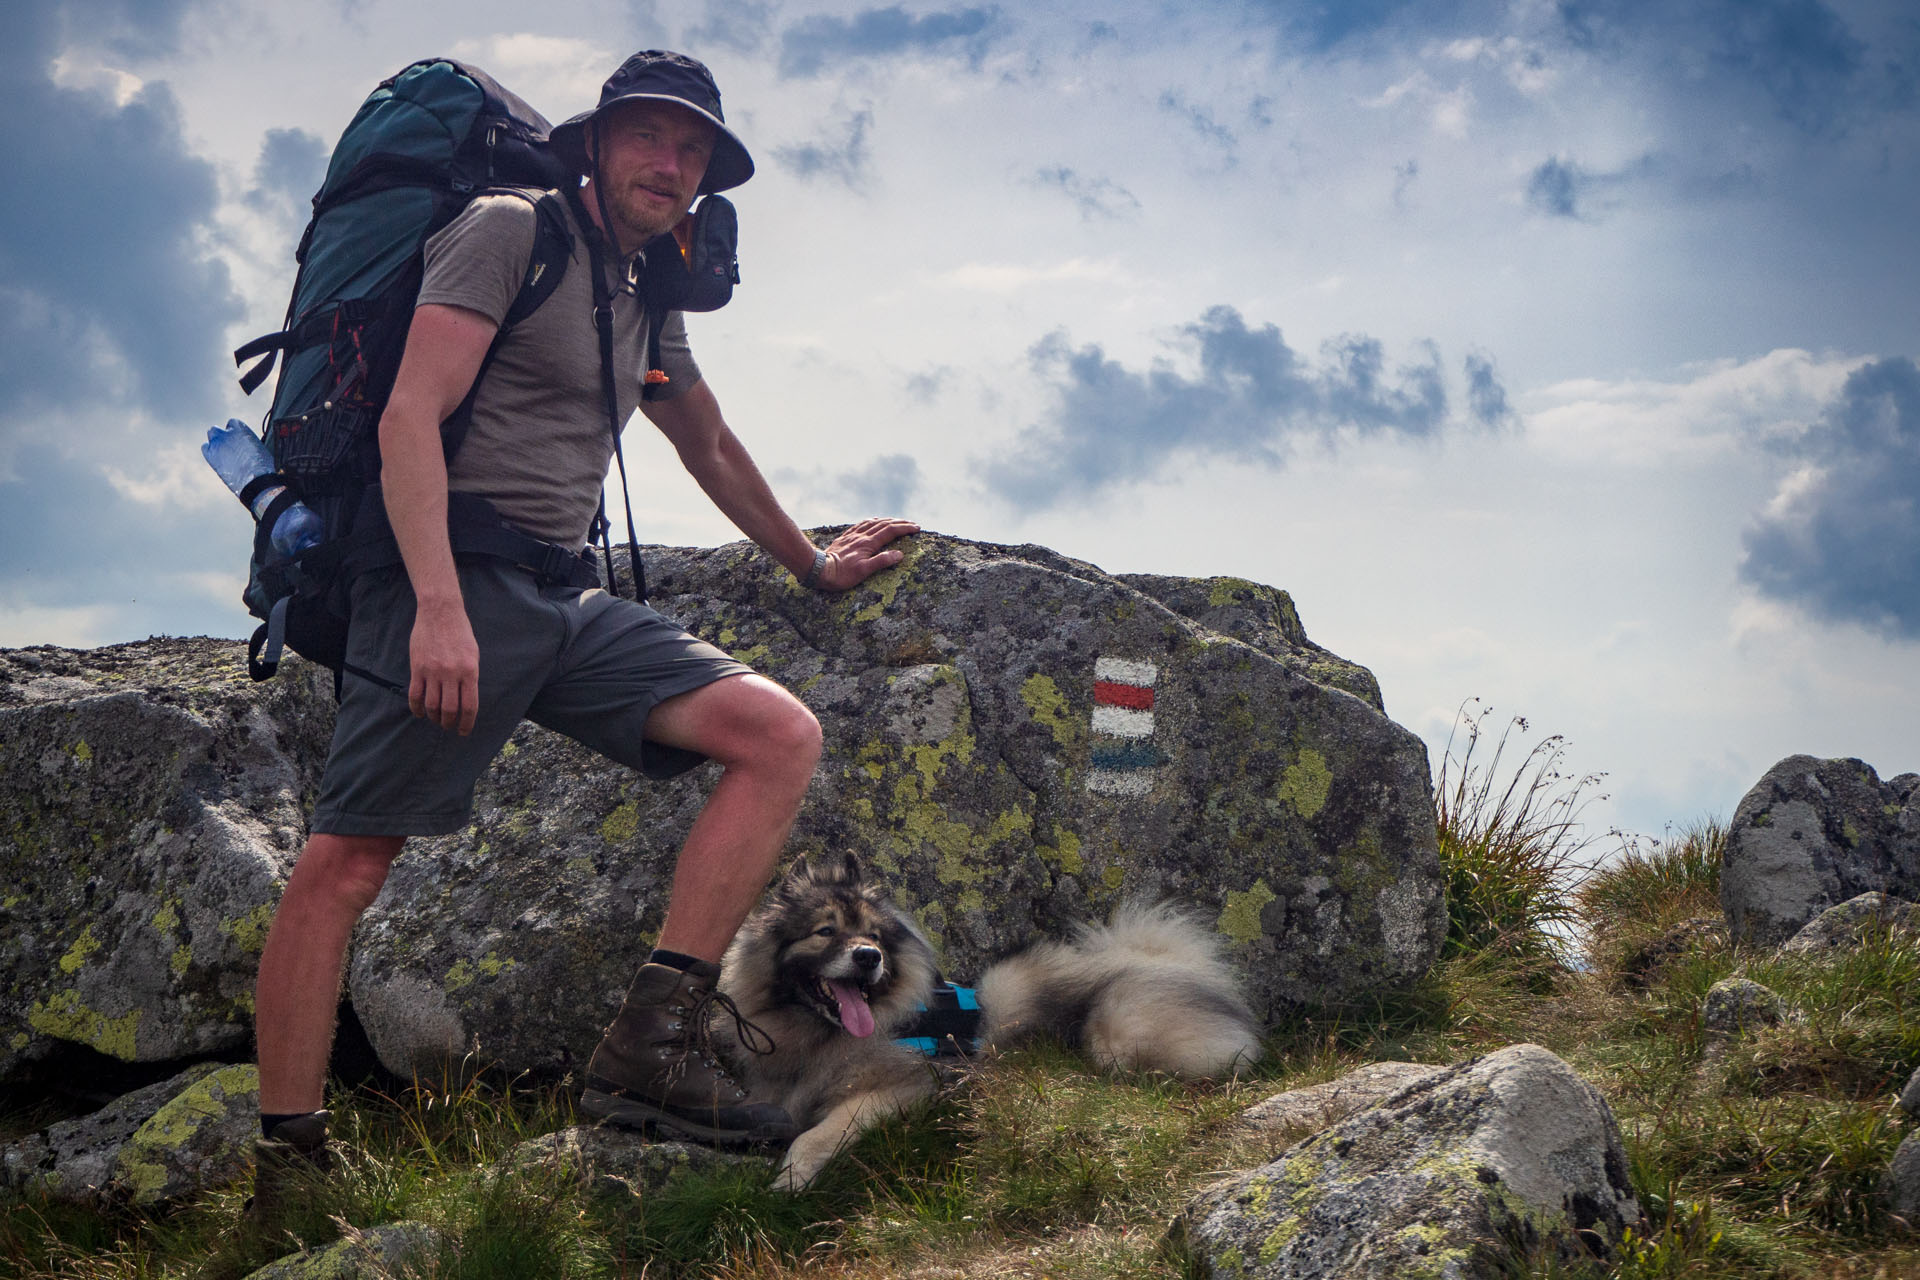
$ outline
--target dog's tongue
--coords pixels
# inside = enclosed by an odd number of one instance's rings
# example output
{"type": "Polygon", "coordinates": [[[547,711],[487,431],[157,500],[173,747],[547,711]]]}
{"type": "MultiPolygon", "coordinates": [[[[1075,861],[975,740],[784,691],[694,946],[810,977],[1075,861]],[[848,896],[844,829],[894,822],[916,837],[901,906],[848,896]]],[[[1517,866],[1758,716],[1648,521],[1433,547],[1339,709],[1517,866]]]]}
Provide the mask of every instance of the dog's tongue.
{"type": "Polygon", "coordinates": [[[867,1037],[875,1032],[875,1021],[867,1000],[857,986],[844,982],[834,981],[829,984],[838,1001],[840,1020],[844,1030],[856,1037],[867,1037]]]}

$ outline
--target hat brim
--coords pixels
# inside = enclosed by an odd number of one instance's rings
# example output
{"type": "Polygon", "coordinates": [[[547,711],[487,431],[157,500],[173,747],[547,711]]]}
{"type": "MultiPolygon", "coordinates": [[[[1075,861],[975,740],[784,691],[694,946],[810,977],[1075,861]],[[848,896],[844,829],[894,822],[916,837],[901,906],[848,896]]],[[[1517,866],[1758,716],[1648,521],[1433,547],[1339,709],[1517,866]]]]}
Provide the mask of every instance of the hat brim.
{"type": "Polygon", "coordinates": [[[601,113],[628,102],[653,101],[667,103],[696,115],[712,124],[715,130],[714,148],[698,191],[703,194],[727,190],[743,184],[753,175],[755,166],[745,146],[723,121],[683,98],[669,94],[631,93],[605,102],[554,127],[549,136],[549,147],[573,172],[585,173],[588,168],[584,132],[588,123],[601,113]]]}

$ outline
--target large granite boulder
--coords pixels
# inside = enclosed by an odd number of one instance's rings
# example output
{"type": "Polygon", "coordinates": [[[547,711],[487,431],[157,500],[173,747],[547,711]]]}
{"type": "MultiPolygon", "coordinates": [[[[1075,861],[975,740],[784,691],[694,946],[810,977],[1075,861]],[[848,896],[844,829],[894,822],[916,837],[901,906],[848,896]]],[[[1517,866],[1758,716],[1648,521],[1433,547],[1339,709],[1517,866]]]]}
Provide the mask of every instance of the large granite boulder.
{"type": "Polygon", "coordinates": [[[0,1080],[10,1079],[75,1044],[126,1061],[149,1062],[248,1050],[254,970],[272,908],[300,841],[331,727],[331,696],[323,674],[303,665],[270,684],[254,685],[245,676],[244,645],[212,640],[155,640],[83,652],[44,648],[0,652],[0,1080]]]}
{"type": "Polygon", "coordinates": [[[1270,1164],[1210,1188],[1189,1205],[1173,1232],[1201,1276],[1235,1280],[1259,1277],[1293,1280],[1490,1280],[1518,1273],[1523,1262],[1556,1257],[1564,1264],[1607,1255],[1642,1218],[1630,1187],[1621,1135],[1605,1101],[1562,1060],[1539,1046],[1522,1044],[1422,1077],[1380,1103],[1296,1144],[1270,1164]]]}
{"type": "Polygon", "coordinates": [[[1780,760],[1740,801],[1730,827],[1723,860],[1721,895],[1733,939],[1739,942],[1778,946],[1826,908],[1873,890],[1904,899],[1920,898],[1920,776],[1908,774],[1883,783],[1871,767],[1856,759],[1820,759],[1802,755],[1780,760]]]}
{"type": "MultiPolygon", "coordinates": [[[[1426,750],[1418,737],[1383,716],[1371,675],[1307,643],[1285,593],[1231,579],[1118,579],[1040,548],[995,546],[920,534],[902,564],[845,596],[808,594],[749,545],[648,553],[654,604],[795,691],[820,716],[828,745],[789,851],[857,850],[886,875],[961,979],[1031,938],[1057,934],[1129,896],[1168,896],[1200,907],[1228,941],[1259,1010],[1336,1000],[1407,984],[1431,965],[1445,926],[1426,750]]],[[[656,785],[536,726],[522,726],[480,791],[471,829],[411,845],[357,935],[348,981],[355,1009],[381,1059],[395,1070],[427,1069],[477,1046],[479,1059],[550,1073],[574,1068],[593,1045],[659,927],[674,855],[714,778],[711,768],[656,785]]]]}

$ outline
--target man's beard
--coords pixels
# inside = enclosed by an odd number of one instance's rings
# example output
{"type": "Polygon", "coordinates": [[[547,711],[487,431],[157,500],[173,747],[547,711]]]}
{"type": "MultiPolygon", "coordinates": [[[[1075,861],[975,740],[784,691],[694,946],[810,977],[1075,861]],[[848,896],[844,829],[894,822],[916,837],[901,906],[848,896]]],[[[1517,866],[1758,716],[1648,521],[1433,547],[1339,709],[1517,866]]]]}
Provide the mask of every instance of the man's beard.
{"type": "Polygon", "coordinates": [[[624,250],[633,251],[658,235],[668,232],[685,216],[685,210],[676,207],[660,210],[642,202],[645,198],[629,187],[609,193],[608,210],[624,250]]]}

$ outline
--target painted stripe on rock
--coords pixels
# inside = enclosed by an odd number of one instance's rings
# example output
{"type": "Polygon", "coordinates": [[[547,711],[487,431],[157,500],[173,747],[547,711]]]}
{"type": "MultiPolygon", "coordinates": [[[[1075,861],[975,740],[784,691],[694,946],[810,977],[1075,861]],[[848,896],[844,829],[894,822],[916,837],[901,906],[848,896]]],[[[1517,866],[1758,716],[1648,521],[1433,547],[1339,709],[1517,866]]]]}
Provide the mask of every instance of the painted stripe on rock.
{"type": "Polygon", "coordinates": [[[1154,716],[1151,711],[1112,706],[1095,706],[1092,711],[1091,726],[1094,732],[1127,738],[1146,738],[1151,736],[1154,730],[1154,716]]]}
{"type": "Polygon", "coordinates": [[[1139,686],[1151,686],[1157,678],[1157,666],[1149,662],[1103,657],[1096,660],[1095,680],[1139,686]]]}
{"type": "Polygon", "coordinates": [[[1094,699],[1096,704],[1145,710],[1151,710],[1154,704],[1154,692],[1152,688],[1107,681],[1096,681],[1094,688],[1094,699]]]}
{"type": "Polygon", "coordinates": [[[1098,794],[1135,797],[1147,795],[1152,785],[1152,775],[1150,771],[1136,769],[1114,770],[1095,768],[1088,773],[1087,790],[1098,794]]]}
{"type": "Polygon", "coordinates": [[[1096,743],[1092,749],[1092,764],[1097,769],[1149,769],[1163,762],[1162,754],[1149,742],[1096,743]]]}

